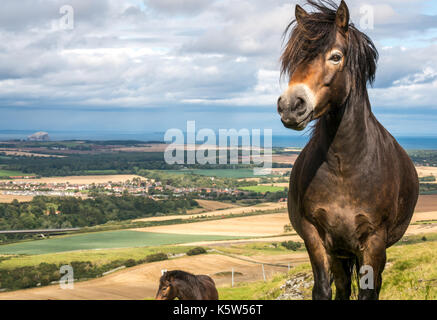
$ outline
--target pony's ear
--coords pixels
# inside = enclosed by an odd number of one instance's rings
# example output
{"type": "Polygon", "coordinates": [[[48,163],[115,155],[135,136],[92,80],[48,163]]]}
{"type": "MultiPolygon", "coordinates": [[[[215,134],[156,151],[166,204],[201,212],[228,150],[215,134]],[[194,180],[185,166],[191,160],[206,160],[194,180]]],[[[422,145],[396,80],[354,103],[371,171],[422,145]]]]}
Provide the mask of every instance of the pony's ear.
{"type": "Polygon", "coordinates": [[[336,25],[345,32],[349,31],[348,30],[350,16],[349,14],[349,10],[344,0],[342,0],[340,5],[336,13],[336,25]]]}
{"type": "Polygon", "coordinates": [[[302,22],[304,18],[308,16],[308,14],[300,5],[296,4],[295,11],[295,17],[297,22],[300,23],[302,22]]]}

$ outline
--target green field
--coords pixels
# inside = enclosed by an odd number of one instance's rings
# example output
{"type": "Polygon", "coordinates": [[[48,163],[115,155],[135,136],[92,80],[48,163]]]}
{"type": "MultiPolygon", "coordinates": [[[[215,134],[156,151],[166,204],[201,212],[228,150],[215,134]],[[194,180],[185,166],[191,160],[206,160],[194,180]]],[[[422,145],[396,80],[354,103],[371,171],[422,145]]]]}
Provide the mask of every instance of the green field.
{"type": "Polygon", "coordinates": [[[54,253],[78,250],[121,248],[167,245],[203,241],[210,241],[232,239],[238,239],[242,237],[223,236],[193,235],[176,234],[154,233],[125,230],[123,231],[116,231],[100,232],[76,235],[59,237],[48,239],[23,242],[5,245],[0,245],[0,254],[39,254],[54,253]]]}
{"type": "Polygon", "coordinates": [[[72,261],[89,261],[96,265],[104,265],[119,260],[124,260],[131,259],[140,260],[149,255],[161,252],[168,254],[176,254],[185,253],[195,246],[180,246],[174,245],[172,246],[155,246],[128,248],[105,249],[72,251],[65,252],[30,255],[0,255],[0,269],[11,269],[28,266],[35,267],[42,263],[64,264],[68,264],[72,261]]]}
{"type": "MultiPolygon", "coordinates": [[[[193,174],[207,176],[223,178],[246,178],[261,177],[254,174],[253,168],[243,168],[241,169],[194,169],[186,170],[188,169],[180,170],[165,170],[165,173],[178,174],[193,174]]],[[[270,176],[272,175],[267,175],[270,176]]]]}
{"type": "Polygon", "coordinates": [[[7,170],[0,169],[0,177],[20,176],[32,176],[35,174],[24,173],[19,171],[7,170]]]}
{"type": "Polygon", "coordinates": [[[238,189],[242,190],[251,191],[259,193],[273,192],[284,191],[285,188],[284,187],[272,186],[265,186],[259,185],[257,186],[253,186],[241,187],[238,189]]]}

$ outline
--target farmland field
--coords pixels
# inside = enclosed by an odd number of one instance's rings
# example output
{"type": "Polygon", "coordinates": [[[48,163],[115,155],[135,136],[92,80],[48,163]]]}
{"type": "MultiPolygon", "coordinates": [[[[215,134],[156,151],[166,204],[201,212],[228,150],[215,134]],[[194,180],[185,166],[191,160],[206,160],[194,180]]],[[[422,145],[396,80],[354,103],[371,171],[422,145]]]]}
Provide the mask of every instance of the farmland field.
{"type": "Polygon", "coordinates": [[[259,237],[279,235],[284,233],[284,225],[290,224],[287,212],[286,214],[285,207],[283,213],[274,213],[254,216],[233,218],[192,223],[183,225],[166,225],[133,229],[139,231],[179,234],[206,235],[223,235],[236,236],[259,237]]]}
{"type": "Polygon", "coordinates": [[[22,181],[32,183],[60,183],[81,184],[86,184],[97,183],[95,184],[111,182],[115,183],[122,182],[135,178],[139,178],[144,179],[138,175],[128,174],[115,174],[113,175],[98,175],[76,176],[52,177],[45,177],[38,179],[18,179],[14,181],[22,181]]]}
{"type": "MultiPolygon", "coordinates": [[[[170,215],[166,216],[154,217],[141,218],[133,220],[134,222],[141,221],[160,221],[178,219],[182,219],[182,220],[195,218],[200,216],[205,217],[220,216],[224,217],[230,215],[236,215],[259,212],[277,210],[282,210],[286,209],[286,203],[282,202],[283,203],[264,203],[252,206],[244,207],[238,207],[236,206],[229,208],[198,213],[197,212],[181,215],[170,215]]],[[[206,200],[196,200],[200,203],[206,200]]]]}
{"type": "Polygon", "coordinates": [[[48,239],[23,242],[5,245],[0,245],[0,254],[41,254],[80,250],[136,247],[151,246],[166,245],[208,240],[216,240],[237,239],[242,237],[215,235],[198,235],[140,232],[126,230],[122,231],[116,231],[100,232],[76,235],[59,237],[48,239]]]}
{"type": "Polygon", "coordinates": [[[118,173],[117,170],[86,170],[86,173],[90,175],[116,175],[118,173]]]}
{"type": "Polygon", "coordinates": [[[283,187],[277,186],[259,185],[257,186],[253,186],[241,187],[238,189],[242,190],[251,191],[259,193],[273,192],[284,191],[285,188],[283,187]]]}
{"type": "Polygon", "coordinates": [[[19,202],[27,202],[32,200],[33,198],[33,196],[29,195],[13,195],[1,194],[0,192],[0,203],[10,203],[14,200],[16,199],[19,202]]]}
{"type": "Polygon", "coordinates": [[[7,170],[0,169],[0,177],[20,176],[32,176],[35,174],[24,173],[19,171],[7,170]]]}
{"type": "Polygon", "coordinates": [[[254,173],[253,169],[249,168],[244,168],[242,169],[203,169],[181,170],[166,170],[165,173],[180,174],[195,174],[199,175],[216,177],[225,178],[249,178],[258,177],[254,173]]]}

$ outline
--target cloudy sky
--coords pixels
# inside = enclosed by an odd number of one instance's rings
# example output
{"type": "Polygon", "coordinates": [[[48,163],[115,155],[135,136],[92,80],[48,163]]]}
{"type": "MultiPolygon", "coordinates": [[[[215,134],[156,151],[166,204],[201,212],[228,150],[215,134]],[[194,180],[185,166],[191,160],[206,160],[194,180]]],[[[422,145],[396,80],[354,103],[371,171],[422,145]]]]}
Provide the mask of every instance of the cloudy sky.
{"type": "MultiPolygon", "coordinates": [[[[0,15],[0,130],[70,130],[163,131],[170,127],[184,128],[187,120],[196,120],[197,128],[272,128],[276,134],[289,133],[282,125],[276,112],[276,100],[286,86],[279,76],[279,58],[282,48],[281,36],[286,26],[294,17],[294,5],[304,1],[261,0],[3,0],[0,15]],[[60,10],[65,4],[74,9],[74,26],[60,10]]],[[[380,54],[376,83],[369,91],[373,108],[379,120],[395,135],[437,135],[437,0],[348,0],[348,4],[352,14],[352,20],[359,28],[362,23],[365,32],[374,40],[380,54]],[[366,14],[369,4],[374,13],[374,25],[369,28],[366,14]]]]}

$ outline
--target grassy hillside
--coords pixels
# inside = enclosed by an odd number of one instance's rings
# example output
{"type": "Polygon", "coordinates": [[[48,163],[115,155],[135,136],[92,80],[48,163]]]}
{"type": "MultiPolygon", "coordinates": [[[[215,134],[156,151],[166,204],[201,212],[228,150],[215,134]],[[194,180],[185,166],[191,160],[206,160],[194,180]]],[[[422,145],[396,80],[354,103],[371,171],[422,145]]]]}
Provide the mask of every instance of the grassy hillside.
{"type": "MultiPolygon", "coordinates": [[[[428,234],[425,238],[421,235],[405,238],[396,245],[388,249],[388,259],[386,268],[383,274],[383,285],[381,290],[380,299],[385,300],[437,300],[437,234],[428,234]]],[[[287,279],[295,279],[296,275],[307,274],[312,274],[310,263],[306,263],[292,269],[287,275],[279,274],[269,281],[265,282],[261,281],[249,283],[239,283],[234,288],[228,287],[219,288],[220,299],[236,300],[240,299],[247,300],[253,299],[256,300],[275,299],[284,291],[280,287],[284,284],[287,279]]],[[[306,299],[311,299],[311,288],[307,288],[302,293],[306,299]]],[[[356,289],[354,289],[354,297],[356,298],[356,289]]]]}

